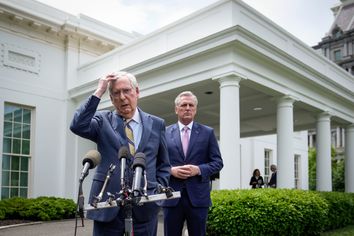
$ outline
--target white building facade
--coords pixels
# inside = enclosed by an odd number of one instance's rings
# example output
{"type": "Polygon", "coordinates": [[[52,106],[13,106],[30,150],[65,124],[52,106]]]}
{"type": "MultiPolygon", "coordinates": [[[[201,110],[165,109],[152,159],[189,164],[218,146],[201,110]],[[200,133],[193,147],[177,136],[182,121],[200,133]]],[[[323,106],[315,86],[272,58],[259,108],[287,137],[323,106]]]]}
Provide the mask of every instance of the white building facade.
{"type": "MultiPolygon", "coordinates": [[[[164,118],[167,124],[176,122],[173,101],[176,95],[183,90],[191,90],[197,95],[199,102],[197,120],[214,128],[218,138],[224,162],[217,188],[224,189],[249,188],[249,182],[253,169],[258,168],[265,176],[269,175],[269,164],[278,163],[278,187],[283,188],[293,188],[308,189],[307,129],[316,128],[318,156],[317,182],[318,190],[331,191],[330,144],[331,136],[330,125],[342,126],[346,132],[345,142],[354,144],[354,77],[334,64],[241,1],[222,0],[176,22],[145,36],[128,33],[96,21],[85,16],[76,17],[34,1],[0,0],[0,38],[1,52],[0,75],[0,127],[1,140],[1,198],[19,195],[27,197],[56,196],[76,198],[82,158],[88,150],[96,148],[93,143],[73,135],[68,128],[76,107],[96,89],[98,78],[109,71],[126,70],[136,75],[140,86],[140,98],[139,105],[143,110],[164,118]]],[[[346,170],[354,170],[354,145],[346,145],[346,170]]],[[[346,171],[346,191],[354,193],[354,171],[346,171]]],[[[109,97],[105,95],[100,104],[100,109],[112,109],[109,97]]],[[[90,185],[90,175],[85,181],[85,193],[90,185]]]]}

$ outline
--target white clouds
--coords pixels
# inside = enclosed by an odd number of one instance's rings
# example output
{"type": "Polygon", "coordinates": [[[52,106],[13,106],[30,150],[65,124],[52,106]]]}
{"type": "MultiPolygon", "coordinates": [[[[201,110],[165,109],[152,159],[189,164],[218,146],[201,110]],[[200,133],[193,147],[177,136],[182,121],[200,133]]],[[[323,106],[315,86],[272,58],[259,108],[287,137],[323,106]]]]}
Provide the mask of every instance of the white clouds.
{"type": "MultiPolygon", "coordinates": [[[[39,1],[75,15],[82,13],[98,20],[105,22],[123,30],[130,32],[135,31],[144,34],[146,34],[173,22],[189,14],[217,1],[218,0],[37,0],[39,1]]],[[[290,1],[286,0],[243,0],[249,5],[298,38],[311,46],[317,44],[328,31],[334,19],[330,8],[340,1],[338,0],[294,0],[290,1]]]]}
{"type": "Polygon", "coordinates": [[[148,0],[83,0],[37,0],[39,1],[59,9],[75,15],[82,13],[96,19],[107,23],[129,32],[134,31],[145,34],[150,33],[150,32],[175,21],[203,7],[208,5],[218,0],[148,0]]]}
{"type": "Polygon", "coordinates": [[[310,46],[314,46],[323,38],[330,28],[334,20],[333,14],[331,8],[341,1],[337,0],[295,0],[291,1],[281,0],[243,0],[248,4],[280,26],[289,32],[293,35],[306,43],[310,46]]]}

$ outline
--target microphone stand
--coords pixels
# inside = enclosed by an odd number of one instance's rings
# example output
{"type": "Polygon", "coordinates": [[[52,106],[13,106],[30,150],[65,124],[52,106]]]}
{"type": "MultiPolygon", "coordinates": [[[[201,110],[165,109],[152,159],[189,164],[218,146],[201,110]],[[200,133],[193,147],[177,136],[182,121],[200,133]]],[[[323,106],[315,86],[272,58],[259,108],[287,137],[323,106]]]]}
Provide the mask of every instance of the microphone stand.
{"type": "Polygon", "coordinates": [[[79,185],[78,202],[78,213],[81,219],[82,223],[82,227],[84,227],[84,197],[83,192],[82,183],[81,181],[79,185]]]}
{"type": "Polygon", "coordinates": [[[84,227],[84,198],[82,184],[83,181],[80,180],[79,182],[79,186],[77,202],[77,210],[75,218],[75,230],[74,235],[76,236],[77,232],[77,226],[78,216],[80,216],[82,224],[82,227],[84,227]]]}
{"type": "Polygon", "coordinates": [[[134,236],[133,221],[132,216],[133,202],[131,197],[130,194],[124,199],[124,200],[121,204],[121,205],[123,208],[125,216],[125,236],[134,236]]]}
{"type": "Polygon", "coordinates": [[[116,167],[115,165],[111,164],[108,171],[107,175],[102,188],[98,196],[95,196],[93,202],[92,201],[92,206],[97,206],[97,203],[101,201],[105,190],[110,179],[112,174],[116,167]]]}

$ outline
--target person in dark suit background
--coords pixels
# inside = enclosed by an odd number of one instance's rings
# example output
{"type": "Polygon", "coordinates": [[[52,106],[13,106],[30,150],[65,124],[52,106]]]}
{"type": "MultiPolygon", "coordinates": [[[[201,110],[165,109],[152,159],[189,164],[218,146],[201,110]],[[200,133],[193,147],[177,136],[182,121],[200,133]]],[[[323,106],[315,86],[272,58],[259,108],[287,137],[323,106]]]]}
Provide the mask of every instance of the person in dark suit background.
{"type": "Polygon", "coordinates": [[[277,186],[277,166],[274,164],[273,163],[270,167],[270,168],[272,172],[272,173],[269,183],[268,181],[268,186],[272,188],[276,188],[277,186]]]}
{"type": "Polygon", "coordinates": [[[263,178],[260,173],[259,169],[255,169],[253,172],[253,174],[250,180],[250,185],[251,185],[253,189],[259,188],[263,188],[262,187],[264,184],[263,178]]]}
{"type": "MultiPolygon", "coordinates": [[[[147,186],[148,195],[155,193],[159,185],[168,186],[170,171],[170,165],[169,161],[165,135],[165,124],[164,120],[144,112],[137,106],[139,95],[139,89],[137,81],[134,75],[126,72],[118,72],[109,74],[103,78],[99,79],[98,86],[96,90],[77,110],[72,121],[70,128],[72,132],[84,138],[91,140],[97,144],[97,148],[102,157],[101,163],[97,166],[93,181],[91,188],[89,202],[91,203],[101,190],[109,168],[110,164],[120,167],[120,161],[118,158],[118,151],[123,146],[129,147],[125,126],[127,121],[133,132],[133,152],[141,152],[145,154],[146,158],[145,167],[148,185],[147,186]],[[97,111],[100,100],[108,88],[111,101],[116,111],[97,111]]],[[[87,218],[94,220],[93,236],[97,236],[124,235],[125,230],[124,221],[125,217],[124,210],[117,206],[116,208],[100,209],[87,212],[87,218]]],[[[159,207],[154,201],[140,206],[133,206],[133,223],[134,235],[149,236],[155,236],[157,233],[157,216],[159,207]]],[[[116,168],[105,191],[114,194],[120,192],[120,168],[116,168]]],[[[133,163],[132,158],[127,159],[127,169],[133,163]]],[[[128,178],[132,179],[133,172],[128,170],[128,178]]],[[[107,200],[107,194],[104,194],[102,201],[107,200]]]]}
{"type": "Polygon", "coordinates": [[[210,177],[214,174],[218,173],[223,167],[223,163],[217,141],[212,128],[198,123],[194,121],[197,110],[198,99],[191,91],[186,91],[179,94],[175,100],[175,112],[178,117],[178,122],[167,127],[166,132],[166,137],[171,166],[170,186],[176,191],[181,191],[181,199],[173,199],[163,202],[164,220],[164,230],[165,236],[181,236],[184,223],[186,220],[189,236],[202,236],[206,234],[206,225],[208,210],[211,205],[210,192],[210,177]],[[188,147],[184,150],[184,138],[189,139],[188,147]]]}

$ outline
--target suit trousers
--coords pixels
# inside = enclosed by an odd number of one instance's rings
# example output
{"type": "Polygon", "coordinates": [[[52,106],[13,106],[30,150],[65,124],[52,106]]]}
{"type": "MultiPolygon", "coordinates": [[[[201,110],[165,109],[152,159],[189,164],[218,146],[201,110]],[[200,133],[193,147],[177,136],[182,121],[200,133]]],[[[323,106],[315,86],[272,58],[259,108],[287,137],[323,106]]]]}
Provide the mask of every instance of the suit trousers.
{"type": "MultiPolygon", "coordinates": [[[[117,217],[110,222],[104,222],[94,221],[93,236],[124,236],[125,230],[125,215],[123,210],[121,209],[118,214],[117,217]]],[[[158,222],[157,215],[154,215],[149,221],[143,222],[135,222],[133,219],[133,228],[134,236],[156,236],[157,234],[157,228],[158,222]]]]}
{"type": "Polygon", "coordinates": [[[164,215],[164,236],[181,236],[183,228],[184,221],[187,221],[188,235],[191,236],[206,236],[206,224],[208,213],[208,207],[193,207],[190,202],[188,194],[186,189],[181,189],[181,197],[178,203],[175,207],[163,207],[164,215]]]}

